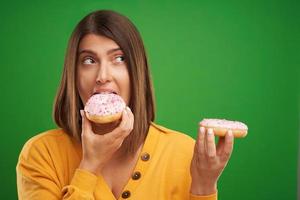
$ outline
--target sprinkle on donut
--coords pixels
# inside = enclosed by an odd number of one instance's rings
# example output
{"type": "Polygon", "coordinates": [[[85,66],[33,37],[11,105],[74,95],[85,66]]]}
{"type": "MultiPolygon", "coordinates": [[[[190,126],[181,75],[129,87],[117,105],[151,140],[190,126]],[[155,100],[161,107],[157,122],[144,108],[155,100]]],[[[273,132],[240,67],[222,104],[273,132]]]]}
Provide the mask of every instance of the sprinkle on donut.
{"type": "Polygon", "coordinates": [[[123,111],[126,105],[122,98],[118,95],[111,93],[99,93],[101,94],[96,94],[91,97],[87,102],[84,109],[87,113],[91,115],[104,116],[113,115],[119,113],[123,111]]]}

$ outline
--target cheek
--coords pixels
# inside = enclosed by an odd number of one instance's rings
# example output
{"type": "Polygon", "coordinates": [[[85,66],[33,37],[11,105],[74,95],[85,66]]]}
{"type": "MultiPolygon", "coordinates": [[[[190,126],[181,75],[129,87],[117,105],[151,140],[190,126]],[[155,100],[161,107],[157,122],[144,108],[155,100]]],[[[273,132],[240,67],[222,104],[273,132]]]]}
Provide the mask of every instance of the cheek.
{"type": "Polygon", "coordinates": [[[130,84],[131,84],[130,81],[129,73],[127,70],[123,72],[122,75],[122,90],[124,93],[123,92],[125,102],[127,103],[125,104],[129,104],[131,95],[130,84]]]}
{"type": "Polygon", "coordinates": [[[93,83],[92,78],[88,78],[84,76],[80,75],[82,76],[78,79],[78,83],[77,85],[79,94],[84,105],[85,105],[86,102],[89,97],[89,96],[93,89],[93,83]]]}

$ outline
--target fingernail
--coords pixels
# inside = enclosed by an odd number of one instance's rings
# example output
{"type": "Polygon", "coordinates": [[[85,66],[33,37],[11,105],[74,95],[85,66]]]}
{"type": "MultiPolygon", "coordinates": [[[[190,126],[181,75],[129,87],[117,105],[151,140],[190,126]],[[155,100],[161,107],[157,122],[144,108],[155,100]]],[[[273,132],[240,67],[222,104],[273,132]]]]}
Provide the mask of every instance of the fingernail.
{"type": "Polygon", "coordinates": [[[83,110],[80,110],[81,117],[83,117],[83,110]]]}
{"type": "Polygon", "coordinates": [[[126,109],[129,111],[131,111],[130,107],[127,106],[126,109]]]}
{"type": "Polygon", "coordinates": [[[205,133],[205,128],[204,127],[200,127],[200,133],[203,134],[205,133]]]}
{"type": "Polygon", "coordinates": [[[213,131],[210,127],[208,130],[208,135],[213,135],[213,131]]]}

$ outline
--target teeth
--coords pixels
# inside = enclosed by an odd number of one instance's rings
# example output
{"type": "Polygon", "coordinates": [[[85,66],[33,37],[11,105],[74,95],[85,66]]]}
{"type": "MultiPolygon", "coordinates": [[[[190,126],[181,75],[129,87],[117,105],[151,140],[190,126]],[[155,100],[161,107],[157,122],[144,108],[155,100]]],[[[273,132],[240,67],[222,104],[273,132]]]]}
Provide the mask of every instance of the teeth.
{"type": "Polygon", "coordinates": [[[106,91],[108,92],[98,92],[94,93],[94,95],[97,94],[118,94],[115,92],[110,92],[106,91]]]}

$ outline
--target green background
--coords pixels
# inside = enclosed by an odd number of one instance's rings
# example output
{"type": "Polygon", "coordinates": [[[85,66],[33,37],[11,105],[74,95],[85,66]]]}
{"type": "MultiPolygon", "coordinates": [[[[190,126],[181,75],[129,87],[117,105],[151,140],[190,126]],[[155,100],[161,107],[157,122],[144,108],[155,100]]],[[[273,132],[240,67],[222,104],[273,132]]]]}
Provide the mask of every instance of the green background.
{"type": "Polygon", "coordinates": [[[126,15],[136,24],[143,37],[151,65],[157,103],[157,123],[196,137],[198,121],[204,118],[223,118],[244,121],[249,127],[249,133],[246,138],[236,140],[233,155],[220,179],[218,187],[220,199],[242,200],[265,199],[287,200],[296,199],[297,193],[297,169],[299,121],[300,67],[300,5],[299,1],[220,1],[141,1],[94,1],[90,0],[80,1],[13,1],[1,2],[0,10],[1,24],[0,40],[1,72],[1,125],[2,129],[0,149],[1,155],[1,199],[17,199],[15,168],[19,152],[26,141],[36,134],[55,127],[51,116],[53,100],[60,80],[67,41],[74,27],[83,16],[96,9],[113,9],[126,15]]]}

